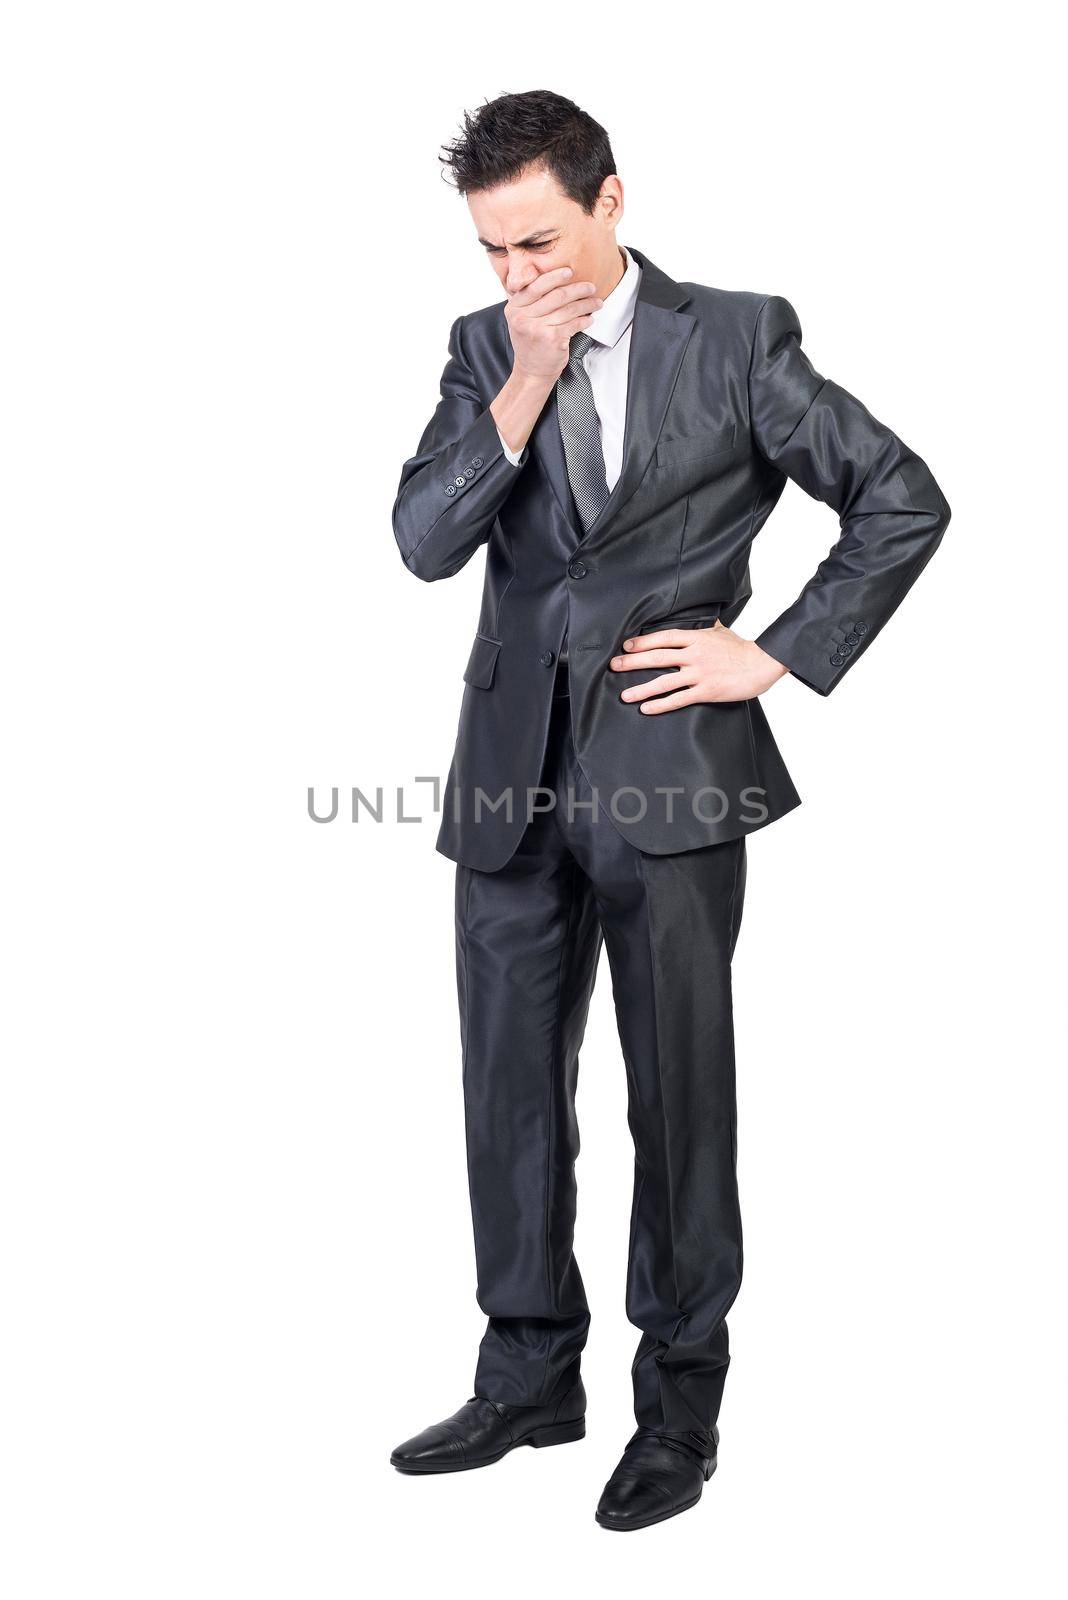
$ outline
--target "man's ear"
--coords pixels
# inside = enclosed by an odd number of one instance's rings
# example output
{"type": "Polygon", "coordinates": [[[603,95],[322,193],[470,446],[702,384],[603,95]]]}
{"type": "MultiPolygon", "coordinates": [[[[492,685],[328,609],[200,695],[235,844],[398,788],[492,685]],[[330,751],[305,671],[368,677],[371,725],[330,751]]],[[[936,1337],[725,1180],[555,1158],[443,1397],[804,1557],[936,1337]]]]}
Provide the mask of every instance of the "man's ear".
{"type": "Polygon", "coordinates": [[[604,179],[598,198],[604,220],[613,226],[618,226],[623,214],[623,197],[622,186],[618,176],[613,174],[604,179]]]}

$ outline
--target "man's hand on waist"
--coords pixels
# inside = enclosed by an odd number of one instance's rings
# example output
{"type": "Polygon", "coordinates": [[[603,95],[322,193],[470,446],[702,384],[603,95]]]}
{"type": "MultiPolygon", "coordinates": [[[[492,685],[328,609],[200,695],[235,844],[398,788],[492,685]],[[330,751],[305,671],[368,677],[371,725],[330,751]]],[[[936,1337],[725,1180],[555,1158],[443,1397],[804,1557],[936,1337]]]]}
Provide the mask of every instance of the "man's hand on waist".
{"type": "Polygon", "coordinates": [[[636,636],[624,641],[624,654],[611,658],[610,667],[616,673],[663,668],[662,674],[648,682],[621,690],[621,700],[636,703],[643,714],[659,714],[695,704],[744,701],[761,695],[789,670],[752,641],[742,638],[717,620],[712,628],[676,629],[636,636]]]}

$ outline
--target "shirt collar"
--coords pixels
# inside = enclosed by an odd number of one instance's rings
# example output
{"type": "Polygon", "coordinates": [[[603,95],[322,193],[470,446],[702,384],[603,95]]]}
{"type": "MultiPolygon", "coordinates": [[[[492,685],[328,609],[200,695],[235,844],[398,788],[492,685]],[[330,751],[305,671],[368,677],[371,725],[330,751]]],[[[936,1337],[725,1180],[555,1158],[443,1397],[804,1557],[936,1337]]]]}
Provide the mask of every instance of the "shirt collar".
{"type": "Polygon", "coordinates": [[[585,331],[591,338],[607,348],[613,348],[632,323],[642,269],[625,246],[620,246],[627,263],[623,276],[607,297],[603,306],[592,314],[592,320],[585,331]]]}

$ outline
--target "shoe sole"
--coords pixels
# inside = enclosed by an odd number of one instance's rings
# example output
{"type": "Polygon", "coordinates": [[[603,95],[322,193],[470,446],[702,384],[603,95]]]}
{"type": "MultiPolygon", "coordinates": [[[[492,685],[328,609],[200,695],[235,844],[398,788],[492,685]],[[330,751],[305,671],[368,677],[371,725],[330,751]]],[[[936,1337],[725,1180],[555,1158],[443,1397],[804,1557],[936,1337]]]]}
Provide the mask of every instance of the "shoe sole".
{"type": "MultiPolygon", "coordinates": [[[[669,1519],[695,1506],[700,1501],[702,1490],[697,1495],[688,1501],[667,1511],[639,1519],[625,1521],[604,1517],[599,1513],[595,1513],[595,1521],[601,1526],[611,1531],[637,1531],[669,1519]]],[[[714,1462],[705,1478],[706,1483],[717,1469],[714,1462]]]]}
{"type": "Polygon", "coordinates": [[[464,1460],[454,1463],[431,1464],[421,1465],[406,1463],[391,1456],[391,1465],[403,1475],[421,1476],[480,1469],[498,1462],[515,1449],[528,1445],[537,1448],[545,1448],[580,1440],[585,1437],[585,1421],[583,1417],[577,1421],[540,1428],[491,1457],[471,1462],[464,1460]]]}

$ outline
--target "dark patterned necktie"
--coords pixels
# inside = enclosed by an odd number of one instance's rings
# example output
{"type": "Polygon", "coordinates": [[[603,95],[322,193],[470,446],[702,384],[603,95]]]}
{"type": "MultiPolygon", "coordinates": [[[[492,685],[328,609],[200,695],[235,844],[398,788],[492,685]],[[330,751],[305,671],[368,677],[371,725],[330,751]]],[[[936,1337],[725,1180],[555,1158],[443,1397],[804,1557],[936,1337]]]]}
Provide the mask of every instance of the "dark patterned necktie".
{"type": "Polygon", "coordinates": [[[558,379],[556,388],[559,422],[573,497],[584,531],[588,530],[609,498],[599,425],[590,378],[583,365],[583,357],[597,341],[581,330],[571,338],[568,364],[558,379]]]}

